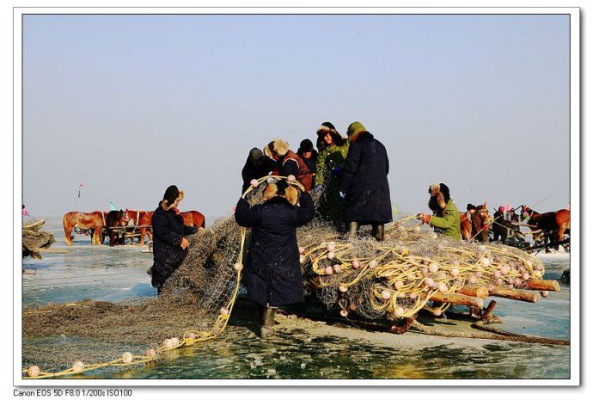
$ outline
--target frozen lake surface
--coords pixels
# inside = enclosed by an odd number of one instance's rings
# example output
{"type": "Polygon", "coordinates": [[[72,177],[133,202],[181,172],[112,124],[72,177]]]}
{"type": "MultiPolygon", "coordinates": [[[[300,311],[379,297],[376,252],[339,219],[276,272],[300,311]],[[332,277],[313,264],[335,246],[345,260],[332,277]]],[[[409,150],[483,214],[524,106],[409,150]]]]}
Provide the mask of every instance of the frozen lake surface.
{"type": "MultiPolygon", "coordinates": [[[[234,315],[226,335],[219,339],[175,352],[154,366],[126,371],[89,373],[86,378],[149,379],[157,378],[178,379],[386,379],[394,378],[423,379],[570,379],[570,346],[558,346],[486,341],[475,339],[453,340],[427,341],[422,350],[398,347],[381,333],[364,333],[363,340],[354,339],[354,328],[328,328],[325,334],[313,337],[307,328],[293,330],[290,334],[282,333],[272,340],[260,340],[245,325],[246,316],[234,315]]],[[[156,297],[156,291],[151,285],[146,271],[152,264],[152,253],[142,253],[139,246],[91,246],[89,237],[75,235],[74,246],[65,246],[61,218],[49,218],[43,229],[54,234],[56,242],[51,249],[68,249],[66,254],[45,253],[42,260],[23,259],[22,293],[23,303],[63,303],[87,299],[115,302],[146,297],[156,297]]],[[[517,333],[570,340],[570,286],[561,282],[561,290],[534,304],[495,298],[498,303],[495,313],[503,322],[498,328],[517,333]]],[[[541,255],[546,270],[545,279],[560,280],[562,272],[570,266],[569,254],[541,255]]],[[[425,335],[407,333],[401,337],[412,338],[425,335]]]]}

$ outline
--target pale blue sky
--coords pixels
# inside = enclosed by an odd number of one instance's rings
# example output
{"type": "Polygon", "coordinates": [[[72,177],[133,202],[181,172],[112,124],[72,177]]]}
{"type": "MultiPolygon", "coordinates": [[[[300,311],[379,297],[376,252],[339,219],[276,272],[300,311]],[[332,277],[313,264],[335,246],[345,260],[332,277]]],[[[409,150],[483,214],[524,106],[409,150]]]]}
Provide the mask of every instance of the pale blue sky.
{"type": "Polygon", "coordinates": [[[122,208],[154,209],[168,184],[176,184],[187,193],[181,209],[196,209],[209,216],[226,215],[240,195],[242,166],[250,149],[282,136],[295,151],[302,138],[314,139],[317,126],[328,119],[344,134],[349,123],[359,119],[387,148],[391,167],[389,178],[393,203],[406,212],[427,211],[427,190],[430,183],[447,182],[460,209],[487,200],[492,207],[508,201],[513,205],[541,203],[534,209],[547,211],[565,207],[569,200],[569,15],[417,15],[296,15],[244,16],[219,15],[137,16],[27,15],[23,25],[23,200],[33,215],[59,215],[72,210],[89,211],[107,208],[109,200],[122,208]],[[79,199],[76,192],[79,180],[85,185],[79,199]]]}

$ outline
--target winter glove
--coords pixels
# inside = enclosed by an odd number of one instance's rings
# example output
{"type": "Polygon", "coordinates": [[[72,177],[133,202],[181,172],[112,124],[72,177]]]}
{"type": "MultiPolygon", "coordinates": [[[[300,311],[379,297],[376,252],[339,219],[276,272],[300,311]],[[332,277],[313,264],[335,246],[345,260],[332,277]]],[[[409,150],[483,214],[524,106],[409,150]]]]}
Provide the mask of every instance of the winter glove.
{"type": "Polygon", "coordinates": [[[431,217],[430,215],[424,214],[418,214],[417,217],[419,219],[424,223],[427,224],[429,224],[431,217]]]}

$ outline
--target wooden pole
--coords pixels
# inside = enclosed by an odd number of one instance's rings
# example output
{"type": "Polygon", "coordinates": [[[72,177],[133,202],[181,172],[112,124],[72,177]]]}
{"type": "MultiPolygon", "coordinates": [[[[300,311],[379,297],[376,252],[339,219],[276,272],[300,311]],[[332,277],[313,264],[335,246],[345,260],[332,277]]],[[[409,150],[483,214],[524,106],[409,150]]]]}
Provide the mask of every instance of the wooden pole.
{"type": "Polygon", "coordinates": [[[482,308],[484,304],[483,298],[479,298],[455,293],[436,293],[429,299],[432,301],[437,301],[443,303],[449,303],[459,305],[463,305],[482,308]]]}
{"type": "Polygon", "coordinates": [[[485,299],[489,294],[488,289],[484,286],[478,286],[466,285],[458,291],[459,294],[463,294],[463,295],[485,299]]]}
{"type": "Polygon", "coordinates": [[[524,290],[510,289],[506,289],[494,287],[490,287],[489,290],[490,296],[509,298],[515,300],[523,301],[533,303],[538,302],[541,298],[539,292],[533,292],[524,290]]]}
{"type": "Polygon", "coordinates": [[[528,288],[532,290],[558,291],[560,291],[560,286],[558,281],[552,280],[540,280],[532,279],[526,282],[528,288]]]}

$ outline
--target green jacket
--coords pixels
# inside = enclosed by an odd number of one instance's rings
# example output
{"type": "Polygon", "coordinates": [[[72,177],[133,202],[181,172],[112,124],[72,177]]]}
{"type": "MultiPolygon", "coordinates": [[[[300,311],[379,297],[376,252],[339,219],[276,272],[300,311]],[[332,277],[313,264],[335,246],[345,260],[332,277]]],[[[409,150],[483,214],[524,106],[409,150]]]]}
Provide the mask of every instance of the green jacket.
{"type": "Polygon", "coordinates": [[[336,167],[342,167],[348,154],[349,146],[349,141],[345,141],[343,145],[339,146],[334,144],[321,150],[318,155],[317,160],[315,181],[317,185],[323,185],[325,180],[325,176],[328,171],[336,167]]]}
{"type": "Polygon", "coordinates": [[[443,217],[431,216],[429,223],[430,226],[437,228],[436,231],[443,234],[448,237],[459,240],[461,239],[460,226],[460,216],[457,207],[450,199],[445,208],[443,217]]]}

